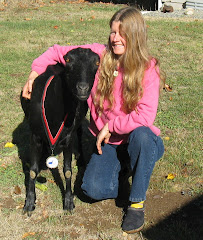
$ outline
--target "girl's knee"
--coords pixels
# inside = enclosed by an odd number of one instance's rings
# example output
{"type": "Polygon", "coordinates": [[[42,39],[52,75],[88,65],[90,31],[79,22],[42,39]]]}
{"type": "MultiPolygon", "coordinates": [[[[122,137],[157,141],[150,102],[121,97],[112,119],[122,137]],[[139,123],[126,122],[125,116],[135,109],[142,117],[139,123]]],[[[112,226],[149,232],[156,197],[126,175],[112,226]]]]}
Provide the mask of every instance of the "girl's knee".
{"type": "Polygon", "coordinates": [[[85,194],[94,199],[98,200],[110,198],[114,198],[115,197],[117,193],[118,183],[118,176],[120,169],[120,163],[117,158],[116,153],[116,148],[113,147],[106,144],[103,149],[103,154],[101,155],[93,154],[87,167],[84,175],[83,180],[82,188],[85,194]]]}
{"type": "Polygon", "coordinates": [[[102,198],[102,194],[100,192],[100,188],[95,185],[94,183],[88,184],[88,182],[83,182],[82,186],[81,187],[84,193],[89,197],[95,200],[101,200],[102,198]]]}
{"type": "Polygon", "coordinates": [[[158,136],[153,133],[150,128],[146,127],[143,126],[143,127],[136,128],[130,135],[129,141],[128,152],[131,153],[131,159],[132,157],[136,159],[141,155],[148,159],[153,158],[154,161],[156,161],[159,159],[160,159],[164,152],[164,147],[162,139],[158,136]]]}
{"type": "Polygon", "coordinates": [[[136,128],[133,132],[132,130],[132,134],[131,132],[129,139],[130,143],[132,141],[134,141],[142,143],[147,143],[152,140],[152,139],[157,137],[151,130],[150,128],[144,126],[136,128]]]}
{"type": "Polygon", "coordinates": [[[96,200],[100,200],[112,198],[116,198],[118,193],[118,186],[112,184],[107,186],[108,185],[101,184],[97,181],[91,182],[93,181],[84,181],[81,187],[84,193],[89,197],[96,200]]]}

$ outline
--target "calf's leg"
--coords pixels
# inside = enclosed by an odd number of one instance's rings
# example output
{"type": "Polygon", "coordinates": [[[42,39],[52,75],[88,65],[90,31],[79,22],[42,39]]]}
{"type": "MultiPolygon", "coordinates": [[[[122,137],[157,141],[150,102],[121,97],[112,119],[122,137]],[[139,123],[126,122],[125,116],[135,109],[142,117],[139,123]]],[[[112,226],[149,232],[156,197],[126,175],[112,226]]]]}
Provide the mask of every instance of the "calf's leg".
{"type": "Polygon", "coordinates": [[[40,170],[39,167],[39,162],[41,158],[42,154],[42,149],[43,145],[41,139],[37,136],[33,134],[32,133],[30,144],[30,169],[29,174],[28,183],[26,187],[26,197],[25,204],[23,210],[24,213],[27,213],[28,216],[31,216],[31,213],[35,208],[36,195],[35,188],[35,184],[37,176],[40,170]]]}
{"type": "Polygon", "coordinates": [[[63,150],[64,160],[64,166],[63,170],[65,178],[66,186],[64,197],[64,204],[63,209],[65,210],[69,210],[69,211],[73,210],[75,206],[74,207],[73,196],[71,186],[72,170],[71,166],[72,158],[72,145],[70,142],[69,144],[65,146],[63,150]]]}

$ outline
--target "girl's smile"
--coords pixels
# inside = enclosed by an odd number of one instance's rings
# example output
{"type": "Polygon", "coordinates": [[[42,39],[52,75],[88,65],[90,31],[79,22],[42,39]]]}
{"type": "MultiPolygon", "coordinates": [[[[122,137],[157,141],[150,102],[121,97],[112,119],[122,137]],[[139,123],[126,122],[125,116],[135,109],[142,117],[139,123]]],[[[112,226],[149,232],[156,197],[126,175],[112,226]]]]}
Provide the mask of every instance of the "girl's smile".
{"type": "Polygon", "coordinates": [[[120,25],[120,21],[116,22],[118,21],[113,21],[111,28],[110,39],[110,40],[114,54],[118,55],[122,55],[125,52],[126,48],[126,40],[121,36],[119,27],[120,25]]]}

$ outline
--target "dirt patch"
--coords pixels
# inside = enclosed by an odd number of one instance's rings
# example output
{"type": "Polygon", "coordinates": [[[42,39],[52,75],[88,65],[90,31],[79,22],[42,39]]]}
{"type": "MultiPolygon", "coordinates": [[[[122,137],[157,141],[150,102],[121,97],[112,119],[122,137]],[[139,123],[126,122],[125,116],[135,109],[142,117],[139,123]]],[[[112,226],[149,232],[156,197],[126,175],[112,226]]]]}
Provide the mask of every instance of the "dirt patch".
{"type": "MultiPolygon", "coordinates": [[[[63,215],[63,210],[56,210],[54,211],[50,209],[49,205],[46,204],[47,198],[40,199],[37,208],[30,219],[25,216],[19,217],[19,221],[25,221],[27,230],[32,229],[33,222],[35,222],[35,227],[39,228],[47,222],[47,220],[50,225],[52,220],[57,229],[55,234],[63,239],[64,235],[69,237],[66,239],[85,239],[85,236],[92,236],[92,239],[114,239],[110,237],[115,236],[114,231],[117,231],[115,239],[146,239],[159,240],[158,236],[164,236],[174,223],[178,231],[178,225],[182,222],[200,229],[202,222],[201,211],[202,211],[201,207],[202,199],[197,199],[187,194],[183,195],[179,192],[170,193],[158,192],[148,193],[147,198],[145,212],[145,220],[146,222],[142,238],[138,234],[124,237],[120,227],[123,215],[123,209],[116,206],[115,200],[106,200],[89,204],[81,202],[77,203],[73,214],[63,215]]],[[[1,200],[0,208],[2,212],[18,209],[15,215],[18,215],[21,210],[16,207],[20,204],[16,202],[16,197],[9,196],[1,200]]],[[[47,231],[42,231],[39,230],[35,233],[39,235],[44,239],[47,235],[47,231]]],[[[177,240],[186,239],[188,238],[182,238],[183,234],[182,233],[181,237],[173,238],[177,240]]],[[[174,239],[169,237],[168,239],[174,239]]]]}
{"type": "MultiPolygon", "coordinates": [[[[145,204],[145,210],[146,218],[147,222],[153,224],[158,222],[164,219],[172,213],[175,212],[191,202],[195,198],[187,195],[183,195],[179,192],[172,193],[168,193],[156,192],[157,193],[152,193],[147,196],[147,200],[145,204]]],[[[79,214],[85,219],[84,225],[89,226],[95,221],[100,221],[101,225],[111,227],[111,223],[105,223],[104,216],[108,216],[108,218],[115,217],[115,215],[121,218],[122,216],[122,208],[116,207],[115,200],[105,200],[90,204],[87,208],[82,208],[76,206],[74,212],[79,214]]],[[[1,200],[1,205],[0,203],[1,208],[5,208],[9,209],[16,208],[17,204],[13,198],[10,196],[1,200]]]]}
{"type": "Polygon", "coordinates": [[[104,201],[103,201],[91,204],[91,208],[85,208],[81,209],[81,214],[83,217],[82,222],[81,220],[81,225],[89,231],[96,233],[99,230],[105,231],[105,229],[113,229],[118,227],[122,218],[122,209],[116,207],[115,202],[114,200],[106,200],[104,201]]]}
{"type": "Polygon", "coordinates": [[[192,201],[193,197],[186,195],[182,195],[181,192],[168,193],[156,192],[157,193],[152,193],[147,197],[146,206],[146,219],[149,224],[154,224],[160,221],[161,221],[167,217],[172,213],[176,212],[178,210],[183,206],[188,204],[192,201]]]}
{"type": "Polygon", "coordinates": [[[2,209],[6,208],[4,209],[9,209],[16,208],[17,204],[13,198],[12,197],[11,195],[10,197],[3,199],[1,199],[0,208],[2,209]]]}

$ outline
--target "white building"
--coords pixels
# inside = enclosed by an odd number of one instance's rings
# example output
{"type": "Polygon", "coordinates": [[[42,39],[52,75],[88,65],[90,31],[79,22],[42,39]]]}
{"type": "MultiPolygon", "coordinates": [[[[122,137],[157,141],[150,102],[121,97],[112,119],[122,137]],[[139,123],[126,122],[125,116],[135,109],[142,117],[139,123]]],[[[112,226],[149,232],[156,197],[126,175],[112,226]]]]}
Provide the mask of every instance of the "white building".
{"type": "Polygon", "coordinates": [[[134,0],[133,2],[138,5],[141,9],[142,10],[150,10],[148,11],[160,10],[160,9],[164,4],[168,6],[172,6],[174,10],[178,10],[184,8],[191,8],[196,9],[203,10],[203,0],[188,0],[190,1],[184,0],[134,0]]]}

